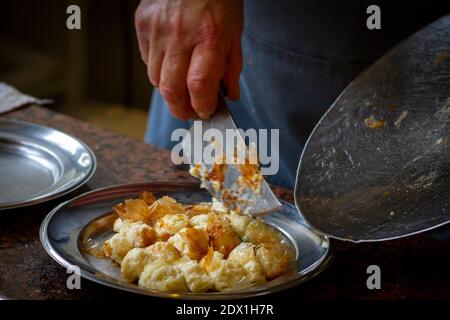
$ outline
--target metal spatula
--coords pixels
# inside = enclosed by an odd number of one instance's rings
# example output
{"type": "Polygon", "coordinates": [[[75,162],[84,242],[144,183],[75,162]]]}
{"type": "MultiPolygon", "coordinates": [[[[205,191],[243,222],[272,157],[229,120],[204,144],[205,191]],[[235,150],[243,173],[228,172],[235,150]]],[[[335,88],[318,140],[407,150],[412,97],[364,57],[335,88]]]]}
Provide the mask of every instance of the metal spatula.
{"type": "Polygon", "coordinates": [[[299,166],[295,194],[296,204],[303,215],[311,225],[336,238],[358,242],[385,240],[422,232],[450,222],[450,15],[447,15],[408,38],[385,55],[355,79],[337,99],[315,128],[303,152],[299,166]]]}
{"type": "MultiPolygon", "coordinates": [[[[257,216],[262,216],[280,210],[282,206],[264,179],[261,181],[258,193],[253,189],[249,187],[244,188],[237,182],[242,173],[237,165],[227,164],[225,168],[224,180],[222,184],[223,188],[219,189],[215,188],[212,182],[205,181],[204,186],[210,193],[215,198],[222,201],[228,207],[234,210],[238,208],[245,213],[257,216]]],[[[209,129],[216,129],[220,131],[225,138],[227,129],[238,130],[230,114],[225,100],[221,93],[219,96],[217,109],[214,115],[210,119],[202,121],[202,126],[203,132],[209,129]]],[[[206,170],[211,171],[212,165],[210,164],[203,164],[206,170]]],[[[191,137],[195,137],[193,125],[190,130],[191,137]]],[[[240,134],[236,137],[245,145],[244,140],[240,134]]],[[[202,150],[211,142],[202,142],[202,150]]],[[[187,153],[186,156],[191,157],[191,154],[187,153]]]]}

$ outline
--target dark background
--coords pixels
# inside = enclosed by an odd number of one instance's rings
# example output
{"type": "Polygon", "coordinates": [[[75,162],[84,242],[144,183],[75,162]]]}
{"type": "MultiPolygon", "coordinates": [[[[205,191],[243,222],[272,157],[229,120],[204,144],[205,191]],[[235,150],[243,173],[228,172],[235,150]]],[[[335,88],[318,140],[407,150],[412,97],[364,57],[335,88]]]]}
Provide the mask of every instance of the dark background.
{"type": "Polygon", "coordinates": [[[134,27],[134,12],[140,0],[28,0],[26,1],[1,1],[0,9],[0,80],[16,87],[23,92],[42,98],[54,99],[54,104],[47,106],[56,110],[138,138],[142,138],[152,89],[147,79],[145,65],[141,60],[134,27]],[[66,8],[73,3],[81,7],[82,30],[68,30],[66,26],[66,8]]]}

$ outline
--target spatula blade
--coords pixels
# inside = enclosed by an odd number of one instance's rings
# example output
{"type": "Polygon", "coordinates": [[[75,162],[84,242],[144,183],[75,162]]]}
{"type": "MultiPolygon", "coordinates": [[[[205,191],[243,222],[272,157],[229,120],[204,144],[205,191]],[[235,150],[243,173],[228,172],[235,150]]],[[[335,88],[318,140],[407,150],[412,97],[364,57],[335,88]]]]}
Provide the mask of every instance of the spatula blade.
{"type": "MultiPolygon", "coordinates": [[[[256,216],[260,216],[275,212],[283,207],[263,177],[262,178],[257,189],[242,184],[239,181],[242,174],[239,164],[224,164],[222,168],[223,172],[223,180],[219,188],[216,182],[209,180],[202,180],[202,186],[208,190],[213,197],[223,202],[230,209],[240,211],[244,213],[256,216]]],[[[226,136],[226,130],[231,129],[237,131],[236,125],[229,112],[225,99],[219,95],[217,111],[210,119],[202,121],[202,131],[204,132],[209,129],[215,129],[220,131],[225,138],[226,136]]],[[[214,164],[201,163],[203,177],[212,171],[214,164]]],[[[239,133],[236,137],[240,142],[236,144],[246,145],[243,138],[239,133]]],[[[196,137],[194,125],[188,130],[191,137],[196,137]]],[[[212,142],[202,141],[202,151],[212,142]]],[[[191,153],[185,151],[185,156],[192,160],[191,153]]],[[[191,150],[195,149],[193,138],[191,144],[191,150]]],[[[195,165],[194,161],[190,161],[192,169],[195,165]]],[[[248,153],[248,148],[244,151],[248,153]]],[[[195,141],[196,144],[200,141],[195,141]]]]}

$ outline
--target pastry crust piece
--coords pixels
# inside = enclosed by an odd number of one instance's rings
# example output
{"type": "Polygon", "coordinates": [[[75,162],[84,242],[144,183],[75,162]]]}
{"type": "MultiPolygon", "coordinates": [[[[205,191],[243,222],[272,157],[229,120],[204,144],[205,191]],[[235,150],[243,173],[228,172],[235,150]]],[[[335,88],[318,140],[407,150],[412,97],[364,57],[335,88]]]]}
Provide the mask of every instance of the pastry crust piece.
{"type": "Polygon", "coordinates": [[[165,215],[182,214],[184,213],[184,207],[174,199],[168,196],[163,196],[152,204],[149,208],[149,223],[152,225],[159,219],[165,216],[165,215]]]}
{"type": "Polygon", "coordinates": [[[220,201],[215,198],[213,198],[212,201],[211,210],[220,213],[225,213],[225,214],[229,212],[229,209],[220,201]]]}
{"type": "Polygon", "coordinates": [[[191,218],[197,215],[206,214],[207,214],[212,211],[212,207],[210,203],[202,203],[198,204],[186,206],[185,211],[186,214],[191,218]]]}
{"type": "Polygon", "coordinates": [[[152,205],[156,200],[156,198],[153,193],[152,193],[148,191],[144,191],[140,193],[139,199],[140,199],[144,200],[147,204],[148,205],[152,205]]]}
{"type": "MultiPolygon", "coordinates": [[[[148,246],[152,244],[156,241],[156,236],[157,238],[156,232],[153,228],[141,222],[133,222],[127,226],[124,232],[127,239],[135,248],[143,248],[148,246]]],[[[121,229],[125,227],[123,225],[121,229]]]]}
{"type": "Polygon", "coordinates": [[[210,213],[208,216],[207,230],[209,238],[214,250],[218,251],[226,257],[235,247],[239,245],[241,241],[238,235],[234,230],[225,215],[214,213],[210,213]]]}
{"type": "Polygon", "coordinates": [[[190,220],[190,224],[194,227],[198,229],[202,230],[206,232],[207,231],[208,219],[208,214],[201,214],[199,215],[193,216],[190,220]]]}
{"type": "Polygon", "coordinates": [[[137,280],[144,269],[150,258],[150,257],[146,250],[142,248],[134,248],[128,252],[125,256],[122,262],[121,267],[121,273],[124,278],[129,282],[133,282],[137,280]]]}
{"type": "Polygon", "coordinates": [[[145,224],[139,221],[135,222],[130,222],[129,220],[125,220],[121,218],[119,218],[114,221],[113,228],[114,231],[126,237],[130,243],[132,243],[133,247],[139,247],[141,248],[146,247],[152,244],[156,241],[156,231],[152,227],[145,224]]]}
{"type": "Polygon", "coordinates": [[[238,235],[241,239],[244,237],[247,227],[253,219],[249,216],[244,214],[239,214],[234,211],[230,211],[230,212],[227,216],[233,228],[238,235]]]}
{"type": "Polygon", "coordinates": [[[281,235],[274,229],[270,226],[263,222],[261,219],[257,218],[250,222],[247,226],[244,236],[244,241],[250,242],[257,245],[264,243],[280,243],[282,240],[281,235]]]}
{"type": "Polygon", "coordinates": [[[184,214],[169,214],[171,215],[166,215],[161,218],[157,220],[154,226],[159,239],[166,241],[173,235],[182,229],[190,226],[190,222],[188,216],[184,214]]]}
{"type": "Polygon", "coordinates": [[[185,256],[178,260],[175,265],[178,269],[183,275],[186,281],[186,283],[190,291],[196,293],[205,292],[212,288],[213,284],[212,280],[205,270],[203,270],[197,262],[188,258],[185,256]]]}
{"type": "Polygon", "coordinates": [[[256,252],[256,256],[263,270],[265,277],[270,280],[275,278],[279,276],[288,270],[294,260],[295,256],[295,252],[289,245],[282,243],[264,243],[257,247],[256,252]]]}
{"type": "Polygon", "coordinates": [[[120,234],[116,234],[104,243],[103,247],[105,254],[116,262],[121,264],[123,259],[128,252],[133,249],[133,245],[128,241],[126,237],[120,234]]]}
{"type": "Polygon", "coordinates": [[[119,233],[121,228],[123,224],[123,220],[121,218],[117,218],[113,223],[113,231],[117,233],[119,233]]]}
{"type": "Polygon", "coordinates": [[[251,282],[246,271],[237,261],[224,259],[223,254],[210,248],[207,255],[201,260],[200,264],[203,269],[206,270],[213,281],[213,289],[219,291],[223,291],[242,288],[251,286],[251,282]]]}
{"type": "Polygon", "coordinates": [[[144,200],[140,199],[128,199],[123,202],[117,205],[113,208],[113,212],[117,214],[124,220],[128,220],[132,222],[140,221],[147,224],[151,223],[151,222],[148,204],[144,200]]]}
{"type": "Polygon", "coordinates": [[[172,263],[176,261],[181,258],[181,256],[179,252],[174,246],[169,243],[165,242],[161,242],[159,241],[152,245],[146,248],[145,247],[146,252],[149,256],[149,260],[153,261],[156,260],[160,259],[165,261],[169,263],[172,263]]]}
{"type": "Polygon", "coordinates": [[[208,235],[203,231],[199,229],[190,227],[192,228],[185,228],[181,230],[169,239],[168,242],[176,248],[177,248],[180,253],[189,257],[190,259],[198,261],[208,252],[209,243],[208,242],[208,235]]]}
{"type": "Polygon", "coordinates": [[[169,292],[184,292],[188,291],[187,285],[185,280],[182,274],[173,266],[167,262],[162,259],[158,259],[148,263],[141,274],[138,282],[139,286],[150,289],[169,292]]]}
{"type": "Polygon", "coordinates": [[[228,259],[236,261],[246,270],[250,281],[253,285],[260,284],[266,282],[263,270],[256,256],[255,251],[255,246],[250,243],[245,243],[243,242],[235,248],[231,252],[228,259]]]}

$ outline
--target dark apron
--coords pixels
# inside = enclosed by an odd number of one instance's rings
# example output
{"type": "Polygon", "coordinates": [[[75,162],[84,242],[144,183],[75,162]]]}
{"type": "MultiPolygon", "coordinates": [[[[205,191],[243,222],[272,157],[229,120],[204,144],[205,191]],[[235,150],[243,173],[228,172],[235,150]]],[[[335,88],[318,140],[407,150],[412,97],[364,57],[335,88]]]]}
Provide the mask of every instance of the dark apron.
{"type": "MultiPolygon", "coordinates": [[[[237,102],[230,102],[231,110],[239,128],[271,129],[275,128],[280,130],[280,169],[277,175],[268,177],[270,182],[293,189],[298,161],[305,142],[319,119],[353,78],[396,43],[444,13],[439,13],[439,6],[433,1],[432,5],[413,1],[405,2],[398,8],[389,3],[400,1],[376,1],[382,11],[382,30],[368,30],[366,26],[366,9],[372,2],[360,0],[319,1],[293,0],[288,1],[260,0],[245,0],[245,28],[242,40],[244,59],[244,68],[240,79],[241,91],[241,99],[237,102]]],[[[170,141],[171,132],[176,128],[189,128],[189,123],[176,120],[168,111],[159,93],[155,90],[151,106],[148,130],[146,137],[147,142],[169,149],[176,143],[170,141]]]]}

